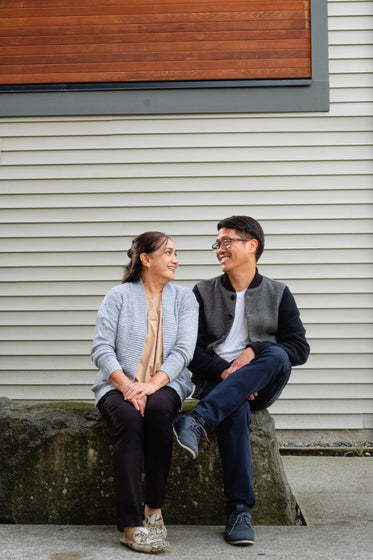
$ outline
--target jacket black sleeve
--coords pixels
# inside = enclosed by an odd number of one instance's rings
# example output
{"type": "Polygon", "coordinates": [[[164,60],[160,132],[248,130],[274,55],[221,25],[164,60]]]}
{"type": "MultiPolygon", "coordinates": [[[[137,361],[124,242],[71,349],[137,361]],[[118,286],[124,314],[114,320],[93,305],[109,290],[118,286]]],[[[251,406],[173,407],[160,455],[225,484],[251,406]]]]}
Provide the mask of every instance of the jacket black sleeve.
{"type": "Polygon", "coordinates": [[[306,332],[301,320],[299,311],[294,298],[288,287],[286,287],[279,307],[279,311],[278,328],[276,338],[277,342],[267,341],[256,342],[251,345],[256,355],[269,346],[274,345],[278,346],[285,350],[292,366],[302,365],[306,362],[310,352],[310,348],[305,336],[306,332]]]}

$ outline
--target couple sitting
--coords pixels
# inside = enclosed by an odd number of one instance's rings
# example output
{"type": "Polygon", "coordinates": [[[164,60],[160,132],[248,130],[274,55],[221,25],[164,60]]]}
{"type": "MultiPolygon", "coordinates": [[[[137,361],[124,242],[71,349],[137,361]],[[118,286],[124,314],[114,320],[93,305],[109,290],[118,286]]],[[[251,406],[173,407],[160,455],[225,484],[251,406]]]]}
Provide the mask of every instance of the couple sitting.
{"type": "Polygon", "coordinates": [[[118,527],[123,534],[121,544],[139,552],[154,553],[164,551],[169,545],[161,511],[170,467],[174,432],[178,442],[192,458],[197,457],[199,441],[207,426],[216,430],[224,474],[224,490],[227,497],[225,539],[230,544],[252,544],[254,540],[251,512],[255,502],[250,444],[251,412],[270,406],[278,397],[289,379],[292,366],[302,364],[307,360],[309,348],[296,303],[287,286],[259,274],[256,264],[264,250],[264,234],[259,222],[247,216],[233,216],[219,222],[217,239],[213,246],[223,274],[200,282],[191,290],[173,283],[178,262],[175,245],[169,237],[159,232],[147,232],[136,237],[128,254],[130,261],[122,284],[109,291],[99,310],[91,355],[98,371],[93,388],[98,409],[114,430],[113,455],[118,527]],[[192,412],[175,419],[184,399],[191,394],[193,388],[187,367],[191,371],[195,389],[193,396],[200,400],[192,412]],[[142,512],[142,468],[145,472],[145,508],[142,512]]]}

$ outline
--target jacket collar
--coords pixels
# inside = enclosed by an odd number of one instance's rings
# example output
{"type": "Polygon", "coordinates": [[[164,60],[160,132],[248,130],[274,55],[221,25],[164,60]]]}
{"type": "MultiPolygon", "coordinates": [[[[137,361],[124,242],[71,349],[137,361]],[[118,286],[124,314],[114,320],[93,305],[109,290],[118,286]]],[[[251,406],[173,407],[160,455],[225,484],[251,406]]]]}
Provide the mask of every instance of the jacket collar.
{"type": "MultiPolygon", "coordinates": [[[[259,275],[258,269],[256,267],[256,272],[254,277],[252,281],[248,287],[248,289],[252,289],[257,287],[261,284],[263,277],[260,273],[259,275]]],[[[221,281],[223,285],[223,287],[230,291],[235,291],[230,282],[228,275],[225,272],[221,277],[221,281]]]]}

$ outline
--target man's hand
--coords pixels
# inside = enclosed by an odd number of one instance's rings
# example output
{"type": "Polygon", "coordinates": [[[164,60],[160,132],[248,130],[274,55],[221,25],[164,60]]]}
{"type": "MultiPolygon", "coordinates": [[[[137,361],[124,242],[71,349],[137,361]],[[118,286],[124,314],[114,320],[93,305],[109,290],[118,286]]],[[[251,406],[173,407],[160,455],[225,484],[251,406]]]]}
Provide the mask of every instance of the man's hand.
{"type": "MultiPolygon", "coordinates": [[[[220,376],[222,380],[226,379],[230,374],[236,371],[245,365],[248,365],[255,357],[255,352],[250,346],[243,351],[239,355],[232,363],[229,368],[223,371],[220,376]]],[[[257,391],[255,393],[249,396],[247,400],[254,400],[258,395],[257,391]]]]}
{"type": "Polygon", "coordinates": [[[248,347],[234,360],[230,367],[230,368],[234,368],[233,371],[235,371],[239,369],[245,365],[248,365],[255,357],[255,353],[253,349],[254,348],[248,347]]]}
{"type": "Polygon", "coordinates": [[[225,379],[229,375],[235,371],[236,371],[245,365],[249,364],[255,357],[255,351],[250,347],[244,350],[232,363],[229,368],[228,368],[221,373],[221,379],[225,379]]]}

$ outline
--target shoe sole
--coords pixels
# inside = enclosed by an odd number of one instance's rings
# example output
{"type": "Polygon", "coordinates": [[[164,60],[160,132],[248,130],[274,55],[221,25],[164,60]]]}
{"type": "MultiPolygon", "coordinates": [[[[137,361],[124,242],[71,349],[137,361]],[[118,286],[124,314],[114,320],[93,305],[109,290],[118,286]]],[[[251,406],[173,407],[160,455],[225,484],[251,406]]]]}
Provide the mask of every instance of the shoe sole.
{"type": "Polygon", "coordinates": [[[120,539],[120,543],[121,545],[137,552],[141,552],[147,554],[157,554],[163,552],[169,548],[169,544],[157,550],[145,550],[149,548],[147,545],[142,546],[141,544],[137,543],[126,542],[124,539],[120,539]]]}
{"type": "Polygon", "coordinates": [[[185,450],[186,450],[192,459],[196,459],[197,455],[191,448],[183,444],[179,439],[178,435],[174,426],[173,427],[173,431],[175,435],[177,441],[180,446],[185,450]]]}
{"type": "Polygon", "coordinates": [[[226,540],[228,544],[237,544],[243,546],[247,545],[254,544],[254,541],[245,541],[247,540],[239,541],[228,541],[228,539],[224,539],[226,540]]]}
{"type": "Polygon", "coordinates": [[[232,545],[250,545],[254,544],[254,541],[252,540],[243,539],[243,540],[232,541],[225,538],[226,542],[232,545]]]}

